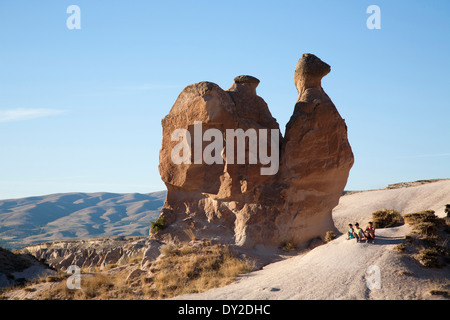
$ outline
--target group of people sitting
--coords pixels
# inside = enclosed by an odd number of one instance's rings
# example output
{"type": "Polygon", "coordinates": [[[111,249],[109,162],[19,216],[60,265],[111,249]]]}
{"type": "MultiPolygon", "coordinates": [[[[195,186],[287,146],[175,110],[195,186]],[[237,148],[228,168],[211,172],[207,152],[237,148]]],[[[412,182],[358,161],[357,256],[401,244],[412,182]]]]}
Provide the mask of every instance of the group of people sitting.
{"type": "Polygon", "coordinates": [[[355,227],[354,228],[352,224],[349,224],[349,229],[347,233],[347,240],[356,238],[357,242],[360,242],[365,239],[367,243],[371,240],[373,244],[374,243],[375,237],[375,230],[372,222],[369,222],[368,225],[364,231],[362,228],[360,228],[358,223],[355,223],[355,227]]]}

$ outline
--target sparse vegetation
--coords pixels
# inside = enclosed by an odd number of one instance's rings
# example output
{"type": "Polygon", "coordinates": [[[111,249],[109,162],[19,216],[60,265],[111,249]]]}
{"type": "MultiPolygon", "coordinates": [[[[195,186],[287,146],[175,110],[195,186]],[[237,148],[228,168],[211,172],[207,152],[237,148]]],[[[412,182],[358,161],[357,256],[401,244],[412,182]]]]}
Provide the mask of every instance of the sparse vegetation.
{"type": "Polygon", "coordinates": [[[280,248],[282,251],[287,252],[291,252],[297,250],[297,248],[293,241],[285,241],[281,243],[280,248]]]}
{"type": "Polygon", "coordinates": [[[325,237],[325,241],[328,242],[329,242],[335,239],[337,235],[336,234],[334,231],[327,231],[325,237]]]}
{"type": "Polygon", "coordinates": [[[398,211],[391,209],[384,209],[372,213],[372,221],[375,229],[376,228],[385,228],[399,226],[403,224],[404,222],[402,216],[398,211]]]}
{"type": "Polygon", "coordinates": [[[394,246],[393,250],[397,251],[398,252],[404,252],[406,249],[406,245],[403,243],[399,243],[401,244],[396,244],[398,245],[394,246]]]}
{"type": "Polygon", "coordinates": [[[394,247],[394,250],[401,252],[408,252],[412,253],[412,257],[418,261],[423,266],[429,268],[438,268],[444,266],[449,260],[449,254],[450,252],[448,244],[449,236],[445,233],[448,228],[448,223],[443,219],[436,216],[434,211],[430,210],[418,212],[404,215],[404,221],[412,226],[412,233],[406,236],[404,242],[394,247]]]}
{"type": "Polygon", "coordinates": [[[187,236],[192,240],[190,241],[196,241],[196,237],[193,230],[190,227],[189,229],[185,229],[184,231],[187,236]]]}
{"type": "Polygon", "coordinates": [[[150,266],[150,274],[146,272],[131,280],[126,280],[132,269],[124,267],[118,267],[93,274],[82,274],[80,290],[71,290],[67,288],[65,279],[59,275],[51,279],[41,279],[42,282],[60,279],[61,281],[39,296],[39,299],[59,299],[79,300],[92,299],[96,300],[117,299],[164,299],[187,293],[202,292],[212,288],[228,284],[234,280],[237,275],[251,271],[252,267],[250,262],[242,258],[238,258],[227,245],[213,244],[209,241],[204,240],[188,244],[179,244],[169,243],[161,246],[160,250],[163,255],[150,266]]]}
{"type": "Polygon", "coordinates": [[[398,275],[407,276],[411,276],[414,274],[410,271],[405,269],[401,270],[399,270],[396,272],[398,275]]]}
{"type": "Polygon", "coordinates": [[[412,213],[404,215],[404,218],[405,222],[412,225],[417,224],[423,222],[435,222],[438,218],[433,210],[424,210],[426,211],[415,212],[417,213],[412,213]]]}
{"type": "Polygon", "coordinates": [[[104,269],[107,270],[113,269],[118,267],[118,265],[116,264],[109,264],[105,265],[104,269]]]}
{"type": "Polygon", "coordinates": [[[114,278],[108,277],[100,273],[93,276],[87,276],[82,280],[80,292],[77,291],[77,293],[81,294],[83,298],[91,299],[98,296],[103,297],[107,294],[109,290],[113,289],[114,285],[114,278]]]}
{"type": "Polygon", "coordinates": [[[47,276],[42,279],[40,279],[40,282],[59,282],[65,279],[70,276],[69,274],[65,274],[61,272],[60,271],[57,275],[47,276]]]}
{"type": "Polygon", "coordinates": [[[428,210],[415,213],[408,214],[404,216],[405,221],[412,226],[413,232],[419,235],[422,239],[435,244],[437,240],[442,238],[442,231],[445,231],[448,227],[448,226],[445,220],[436,216],[434,210],[428,210]]]}
{"type": "Polygon", "coordinates": [[[176,245],[173,243],[167,243],[165,244],[164,244],[159,248],[160,252],[164,255],[171,255],[176,248],[176,245]]]}
{"type": "Polygon", "coordinates": [[[442,265],[440,261],[440,253],[435,249],[437,248],[427,248],[420,250],[418,254],[415,255],[416,260],[420,262],[423,266],[428,267],[441,267],[442,265]]]}
{"type": "Polygon", "coordinates": [[[430,293],[432,295],[437,295],[442,296],[446,298],[449,298],[450,296],[450,291],[448,290],[442,290],[436,289],[434,290],[430,290],[429,294],[430,293]]]}
{"type": "Polygon", "coordinates": [[[81,280],[81,289],[67,289],[66,281],[62,281],[40,295],[38,299],[47,300],[75,300],[98,299],[110,299],[117,298],[115,291],[117,290],[111,290],[118,284],[114,284],[118,281],[113,277],[109,277],[100,273],[93,275],[84,275],[81,280]]]}
{"type": "Polygon", "coordinates": [[[0,265],[3,267],[2,272],[8,274],[14,272],[21,271],[31,266],[32,265],[30,261],[35,259],[29,255],[23,254],[17,254],[10,251],[1,247],[0,248],[0,265]]]}
{"type": "Polygon", "coordinates": [[[441,283],[438,282],[431,285],[429,290],[429,294],[436,296],[441,296],[445,298],[450,298],[450,280],[447,280],[447,282],[441,283]]]}
{"type": "Polygon", "coordinates": [[[405,244],[411,244],[415,242],[415,238],[413,236],[409,235],[405,235],[404,237],[405,241],[405,244]]]}
{"type": "Polygon", "coordinates": [[[215,287],[219,287],[228,284],[234,280],[237,275],[251,271],[252,268],[249,262],[238,258],[232,252],[228,246],[219,244],[211,245],[210,241],[202,241],[194,246],[187,245],[187,244],[162,248],[163,257],[157,260],[151,268],[155,275],[151,279],[152,285],[146,289],[146,294],[152,298],[167,298],[186,293],[191,293],[202,292],[215,287]]]}
{"type": "Polygon", "coordinates": [[[151,221],[151,226],[150,228],[152,233],[155,234],[164,229],[165,227],[165,222],[164,217],[160,215],[157,219],[156,221],[151,221]]]}

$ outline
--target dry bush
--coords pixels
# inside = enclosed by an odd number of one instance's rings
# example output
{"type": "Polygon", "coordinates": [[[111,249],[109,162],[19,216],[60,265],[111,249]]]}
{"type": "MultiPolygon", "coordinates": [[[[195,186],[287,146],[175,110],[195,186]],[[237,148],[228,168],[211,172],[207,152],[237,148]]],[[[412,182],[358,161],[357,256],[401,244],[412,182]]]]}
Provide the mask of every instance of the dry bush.
{"type": "Polygon", "coordinates": [[[329,242],[335,239],[336,237],[336,233],[333,231],[327,231],[325,237],[325,241],[328,242],[329,242]]]}
{"type": "Polygon", "coordinates": [[[393,251],[394,250],[400,253],[403,252],[407,251],[406,250],[406,245],[404,243],[400,243],[393,247],[393,251]]]}
{"type": "Polygon", "coordinates": [[[385,228],[399,226],[403,224],[403,220],[402,216],[398,211],[391,209],[383,209],[372,213],[372,221],[375,229],[376,228],[385,228]]]}
{"type": "Polygon", "coordinates": [[[293,241],[283,241],[280,246],[281,250],[285,252],[289,252],[296,251],[297,249],[297,248],[293,241]]]}
{"type": "Polygon", "coordinates": [[[435,211],[431,210],[427,210],[418,212],[414,213],[411,213],[404,215],[404,219],[406,223],[413,225],[422,222],[434,222],[439,218],[435,215],[435,211]]]}
{"type": "Polygon", "coordinates": [[[445,220],[440,218],[436,216],[433,210],[420,211],[422,212],[406,214],[404,217],[405,222],[409,224],[413,227],[413,230],[424,236],[432,236],[437,234],[439,228],[445,225],[445,220]]]}
{"type": "Polygon", "coordinates": [[[96,297],[101,298],[107,297],[108,293],[114,286],[113,280],[109,277],[102,274],[95,274],[97,275],[84,277],[81,282],[81,288],[79,292],[77,289],[77,293],[81,294],[82,296],[81,298],[91,299],[96,297]]]}
{"type": "Polygon", "coordinates": [[[445,235],[448,225],[445,220],[436,216],[434,210],[427,210],[425,211],[417,212],[404,215],[405,222],[411,225],[413,232],[407,236],[409,241],[405,241],[405,246],[407,245],[411,247],[411,251],[416,250],[417,253],[412,256],[422,265],[426,267],[441,267],[447,263],[448,263],[450,251],[448,244],[448,236],[445,235]]]}
{"type": "Polygon", "coordinates": [[[71,275],[69,274],[67,274],[61,271],[59,271],[54,275],[47,275],[39,277],[36,281],[36,283],[49,282],[58,282],[62,281],[66,279],[71,275]]]}
{"type": "Polygon", "coordinates": [[[146,273],[130,282],[126,279],[130,272],[129,268],[111,270],[99,272],[92,275],[82,273],[81,282],[81,289],[75,289],[71,290],[67,288],[66,281],[62,279],[48,290],[39,296],[38,299],[63,300],[76,300],[139,299],[145,298],[156,299],[161,299],[173,297],[181,294],[202,292],[215,287],[219,287],[230,283],[240,274],[252,271],[251,263],[237,257],[228,246],[219,244],[212,245],[209,241],[199,241],[191,245],[187,244],[177,245],[170,243],[161,247],[162,256],[151,265],[150,273],[146,273]]]}
{"type": "Polygon", "coordinates": [[[432,295],[438,295],[443,297],[448,298],[450,297],[450,291],[448,290],[437,289],[434,289],[429,291],[429,293],[432,295]]]}
{"type": "Polygon", "coordinates": [[[159,248],[160,252],[164,255],[171,255],[177,247],[174,243],[168,243],[164,244],[159,248]]]}
{"type": "Polygon", "coordinates": [[[186,229],[185,228],[184,232],[191,240],[192,241],[196,241],[196,237],[193,230],[190,228],[186,229]]]}
{"type": "Polygon", "coordinates": [[[129,299],[136,299],[137,293],[136,291],[131,289],[126,282],[124,277],[120,275],[116,276],[110,276],[101,273],[97,273],[93,275],[86,275],[82,276],[80,289],[68,289],[67,286],[66,281],[61,281],[55,286],[46,291],[37,298],[47,300],[92,300],[129,299]]]}
{"type": "Polygon", "coordinates": [[[399,270],[395,273],[402,276],[412,276],[413,274],[412,272],[406,269],[402,269],[404,270],[399,270]]]}
{"type": "Polygon", "coordinates": [[[204,244],[195,246],[182,245],[163,249],[164,255],[151,267],[155,273],[152,279],[152,286],[146,290],[146,294],[153,298],[167,298],[187,293],[191,293],[202,292],[215,287],[223,286],[230,283],[240,274],[251,271],[251,267],[249,262],[238,259],[231,251],[228,246],[219,244],[213,245],[204,244]]]}
{"type": "Polygon", "coordinates": [[[442,255],[434,248],[428,248],[424,249],[421,249],[419,253],[414,256],[418,262],[419,261],[423,266],[430,268],[433,267],[437,267],[437,268],[442,266],[440,259],[440,255],[442,255]]]}

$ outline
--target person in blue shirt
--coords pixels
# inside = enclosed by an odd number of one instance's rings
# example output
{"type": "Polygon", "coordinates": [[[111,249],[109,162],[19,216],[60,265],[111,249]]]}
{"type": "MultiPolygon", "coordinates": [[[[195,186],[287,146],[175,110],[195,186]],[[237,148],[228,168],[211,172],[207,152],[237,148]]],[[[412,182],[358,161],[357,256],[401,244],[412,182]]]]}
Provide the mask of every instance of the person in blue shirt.
{"type": "Polygon", "coordinates": [[[349,230],[347,232],[347,238],[346,238],[347,240],[355,238],[355,236],[353,226],[352,224],[349,224],[349,230]]]}

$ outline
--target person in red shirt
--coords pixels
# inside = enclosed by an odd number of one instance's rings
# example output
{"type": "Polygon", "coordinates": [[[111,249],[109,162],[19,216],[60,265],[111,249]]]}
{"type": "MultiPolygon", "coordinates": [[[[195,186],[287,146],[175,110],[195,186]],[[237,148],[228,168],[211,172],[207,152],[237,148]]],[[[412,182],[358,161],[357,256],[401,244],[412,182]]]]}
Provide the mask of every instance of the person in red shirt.
{"type": "Polygon", "coordinates": [[[368,243],[370,239],[374,244],[375,236],[375,229],[372,222],[369,222],[368,225],[365,230],[365,233],[366,237],[368,243]]]}

